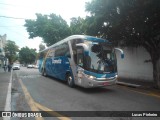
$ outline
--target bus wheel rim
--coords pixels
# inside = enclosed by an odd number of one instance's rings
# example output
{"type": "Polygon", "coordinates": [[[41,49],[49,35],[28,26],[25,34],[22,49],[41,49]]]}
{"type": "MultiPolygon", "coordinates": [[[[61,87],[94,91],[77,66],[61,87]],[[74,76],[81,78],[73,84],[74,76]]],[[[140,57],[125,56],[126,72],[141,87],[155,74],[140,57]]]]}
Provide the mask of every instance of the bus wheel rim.
{"type": "Polygon", "coordinates": [[[70,75],[68,78],[68,84],[70,85],[72,83],[72,79],[70,75]]]}

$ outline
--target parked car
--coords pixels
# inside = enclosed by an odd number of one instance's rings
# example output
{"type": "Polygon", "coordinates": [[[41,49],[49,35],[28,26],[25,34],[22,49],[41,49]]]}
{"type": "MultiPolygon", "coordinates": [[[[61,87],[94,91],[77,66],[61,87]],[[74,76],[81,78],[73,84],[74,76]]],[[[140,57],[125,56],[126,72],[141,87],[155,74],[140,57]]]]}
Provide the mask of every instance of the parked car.
{"type": "Polygon", "coordinates": [[[13,70],[20,70],[20,64],[16,63],[14,63],[12,67],[13,70]]]}
{"type": "Polygon", "coordinates": [[[29,64],[28,66],[27,64],[27,68],[33,68],[33,65],[29,64]]]}

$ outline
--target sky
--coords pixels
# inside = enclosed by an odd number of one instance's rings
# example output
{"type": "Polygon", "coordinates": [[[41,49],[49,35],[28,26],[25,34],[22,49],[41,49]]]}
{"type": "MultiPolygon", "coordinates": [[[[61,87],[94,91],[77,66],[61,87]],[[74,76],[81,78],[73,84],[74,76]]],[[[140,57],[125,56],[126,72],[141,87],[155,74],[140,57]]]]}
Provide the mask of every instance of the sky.
{"type": "Polygon", "coordinates": [[[35,13],[39,13],[48,15],[52,13],[56,14],[57,15],[61,15],[62,18],[67,21],[68,25],[71,19],[69,18],[81,16],[79,17],[84,17],[89,13],[85,12],[85,2],[89,2],[92,0],[0,0],[0,34],[1,36],[5,34],[7,34],[7,40],[10,40],[15,41],[16,44],[21,48],[27,46],[30,48],[36,48],[38,51],[39,47],[39,45],[42,41],[43,42],[42,38],[36,37],[38,38],[30,39],[25,27],[24,28],[25,20],[26,19],[36,19],[36,17],[35,13]],[[14,17],[12,18],[6,18],[1,16],[14,17]],[[16,19],[18,18],[26,18],[24,19],[16,19]]]}

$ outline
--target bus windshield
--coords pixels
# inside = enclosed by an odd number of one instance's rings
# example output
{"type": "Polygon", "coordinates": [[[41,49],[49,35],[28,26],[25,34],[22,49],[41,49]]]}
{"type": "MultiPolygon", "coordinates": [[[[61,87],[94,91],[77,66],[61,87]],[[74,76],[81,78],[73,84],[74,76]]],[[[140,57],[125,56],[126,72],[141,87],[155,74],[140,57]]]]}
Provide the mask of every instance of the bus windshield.
{"type": "MultiPolygon", "coordinates": [[[[116,59],[115,54],[111,47],[111,46],[103,44],[98,44],[88,43],[89,51],[89,56],[90,58],[83,61],[86,62],[86,69],[90,71],[102,74],[109,73],[117,72],[116,63],[116,59]]],[[[85,66],[84,67],[85,69],[85,66]]]]}

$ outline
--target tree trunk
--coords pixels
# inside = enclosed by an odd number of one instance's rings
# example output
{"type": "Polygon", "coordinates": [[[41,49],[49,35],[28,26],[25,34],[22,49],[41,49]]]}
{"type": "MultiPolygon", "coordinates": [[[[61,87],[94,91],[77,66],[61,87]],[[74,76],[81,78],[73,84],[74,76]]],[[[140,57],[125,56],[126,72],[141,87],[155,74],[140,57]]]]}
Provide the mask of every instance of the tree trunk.
{"type": "Polygon", "coordinates": [[[155,88],[156,88],[160,89],[160,59],[155,59],[157,60],[152,60],[153,68],[153,76],[155,88]]]}
{"type": "Polygon", "coordinates": [[[160,89],[160,55],[158,51],[160,50],[158,49],[152,49],[155,47],[151,48],[150,46],[147,45],[149,44],[143,44],[143,47],[147,50],[150,55],[152,64],[153,64],[153,73],[154,87],[160,89]]]}

